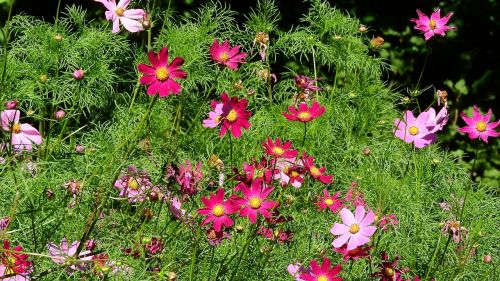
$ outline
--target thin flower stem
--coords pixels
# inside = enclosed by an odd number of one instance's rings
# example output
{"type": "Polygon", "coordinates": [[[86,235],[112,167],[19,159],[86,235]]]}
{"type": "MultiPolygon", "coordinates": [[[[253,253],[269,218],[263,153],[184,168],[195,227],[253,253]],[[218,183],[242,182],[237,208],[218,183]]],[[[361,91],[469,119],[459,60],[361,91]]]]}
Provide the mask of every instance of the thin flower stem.
{"type": "Polygon", "coordinates": [[[190,272],[189,277],[190,275],[190,279],[188,280],[193,280],[194,273],[195,269],[196,262],[198,254],[199,239],[200,233],[200,227],[198,227],[196,233],[196,235],[194,241],[194,245],[191,256],[190,272]]]}
{"type": "Polygon", "coordinates": [[[210,252],[210,265],[209,270],[208,277],[207,281],[211,281],[212,280],[211,278],[211,274],[214,262],[214,258],[215,246],[213,247],[211,247],[210,252]]]}
{"type": "Polygon", "coordinates": [[[434,274],[437,270],[443,264],[445,255],[447,251],[447,249],[452,238],[452,234],[451,236],[448,232],[448,238],[442,253],[439,261],[435,269],[434,270],[432,275],[434,275],[434,274]]]}
{"type": "Polygon", "coordinates": [[[305,141],[306,141],[307,131],[307,122],[304,122],[304,132],[301,146],[302,148],[303,149],[304,149],[305,141]]]}
{"type": "Polygon", "coordinates": [[[244,254],[247,252],[248,247],[255,237],[256,237],[255,232],[256,228],[252,226],[250,229],[250,233],[248,235],[242,250],[239,255],[238,260],[236,266],[233,271],[229,280],[233,280],[234,277],[238,271],[238,269],[244,254]]]}
{"type": "Polygon", "coordinates": [[[431,47],[430,46],[430,42],[427,47],[428,47],[427,50],[426,55],[424,60],[424,64],[419,75],[419,79],[418,77],[417,83],[414,90],[418,90],[419,86],[420,86],[421,80],[427,64],[428,62],[429,57],[432,51],[431,47]]]}
{"type": "Polygon", "coordinates": [[[230,157],[231,169],[234,165],[233,158],[233,146],[231,134],[229,132],[229,136],[230,150],[230,157]]]}
{"type": "Polygon", "coordinates": [[[427,269],[426,274],[424,280],[428,280],[429,275],[431,270],[433,266],[434,259],[436,258],[439,247],[441,242],[442,237],[441,233],[439,237],[439,238],[434,249],[434,250],[433,254],[431,258],[428,262],[427,265],[427,269]]]}
{"type": "MultiPolygon", "coordinates": [[[[315,51],[313,46],[312,49],[312,56],[313,64],[314,76],[315,82],[314,82],[316,87],[318,86],[317,83],[317,70],[315,56],[315,51]]],[[[316,94],[316,98],[317,100],[317,96],[316,94]]]]}
{"type": "Polygon", "coordinates": [[[171,2],[173,1],[169,0],[168,3],[167,10],[166,8],[165,12],[164,20],[159,34],[160,38],[161,36],[162,35],[167,21],[168,21],[168,17],[170,12],[171,2]]]}
{"type": "Polygon", "coordinates": [[[61,0],[59,0],[58,3],[56,12],[56,16],[54,26],[57,33],[57,29],[59,20],[59,16],[60,10],[61,0]]]}

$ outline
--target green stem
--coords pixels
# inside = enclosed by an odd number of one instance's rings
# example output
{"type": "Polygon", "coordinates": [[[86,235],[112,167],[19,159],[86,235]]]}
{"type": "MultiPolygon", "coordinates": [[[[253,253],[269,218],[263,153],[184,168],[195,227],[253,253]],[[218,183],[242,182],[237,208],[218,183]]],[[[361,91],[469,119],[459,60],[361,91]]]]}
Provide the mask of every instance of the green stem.
{"type": "Polygon", "coordinates": [[[211,247],[210,253],[211,251],[210,258],[210,265],[209,270],[208,277],[207,281],[211,281],[212,280],[211,278],[211,274],[213,266],[214,260],[214,255],[215,247],[211,247]]]}
{"type": "Polygon", "coordinates": [[[241,252],[240,252],[236,266],[234,269],[232,274],[231,275],[230,280],[234,280],[233,279],[235,275],[238,271],[238,269],[244,254],[245,254],[248,248],[248,247],[255,236],[255,229],[252,227],[245,242],[244,246],[241,252]]]}
{"type": "Polygon", "coordinates": [[[434,270],[432,275],[434,275],[434,274],[439,267],[442,266],[447,249],[452,238],[452,236],[449,232],[448,234],[448,238],[442,253],[439,261],[436,268],[434,270]]]}
{"type": "Polygon", "coordinates": [[[195,268],[198,252],[200,229],[202,228],[198,227],[196,233],[195,242],[194,240],[194,245],[191,256],[190,272],[189,277],[190,275],[190,280],[194,280],[193,279],[195,268]]]}
{"type": "Polygon", "coordinates": [[[440,235],[435,247],[433,254],[431,258],[427,264],[427,269],[426,274],[424,280],[428,280],[429,275],[433,265],[434,260],[437,254],[440,244],[442,236],[443,235],[440,235]]]}
{"type": "MultiPolygon", "coordinates": [[[[467,199],[470,188],[472,184],[472,182],[471,185],[467,185],[467,186],[466,190],[462,207],[459,218],[460,225],[462,225],[463,222],[462,222],[467,199]]],[[[471,182],[473,180],[474,179],[472,179],[475,167],[477,156],[479,148],[479,145],[476,144],[476,151],[475,149],[473,164],[470,173],[471,182]]]]}
{"type": "Polygon", "coordinates": [[[163,33],[163,31],[165,27],[167,20],[168,22],[168,17],[170,12],[171,2],[171,0],[169,0],[168,3],[167,10],[166,8],[164,19],[164,20],[159,34],[160,38],[163,33]]]}
{"type": "Polygon", "coordinates": [[[304,132],[301,146],[302,148],[303,150],[304,148],[305,142],[307,134],[307,122],[304,122],[304,132]]]}
{"type": "Polygon", "coordinates": [[[421,80],[427,64],[429,56],[430,56],[432,49],[430,47],[430,43],[429,43],[427,52],[424,60],[424,64],[420,72],[419,77],[417,81],[417,83],[414,90],[416,91],[419,88],[421,80]]]}
{"type": "Polygon", "coordinates": [[[232,137],[230,132],[228,132],[229,137],[230,149],[230,157],[231,169],[234,165],[233,158],[233,148],[232,137]]]}

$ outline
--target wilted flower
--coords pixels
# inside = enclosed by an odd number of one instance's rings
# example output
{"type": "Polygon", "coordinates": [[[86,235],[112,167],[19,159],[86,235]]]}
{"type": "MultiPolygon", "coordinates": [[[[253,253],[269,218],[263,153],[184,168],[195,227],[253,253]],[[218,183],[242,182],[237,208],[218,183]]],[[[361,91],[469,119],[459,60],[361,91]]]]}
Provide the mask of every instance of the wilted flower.
{"type": "Polygon", "coordinates": [[[269,36],[267,33],[263,32],[258,32],[255,37],[254,40],[254,45],[257,43],[259,46],[259,54],[261,58],[261,61],[265,61],[267,56],[267,50],[269,46],[269,36]]]}
{"type": "Polygon", "coordinates": [[[161,239],[162,238],[153,237],[151,238],[147,238],[143,239],[144,244],[144,248],[146,252],[146,254],[153,256],[160,253],[163,249],[163,243],[161,239]]]}
{"type": "Polygon", "coordinates": [[[208,241],[210,245],[215,246],[219,246],[223,239],[230,239],[231,237],[229,233],[222,230],[218,231],[217,232],[214,228],[210,228],[206,230],[207,238],[208,241]]]}
{"type": "Polygon", "coordinates": [[[85,71],[81,69],[77,69],[73,71],[73,76],[76,80],[80,80],[84,78],[85,74],[85,71]]]}
{"type": "Polygon", "coordinates": [[[170,200],[169,209],[172,215],[175,219],[181,219],[185,216],[186,210],[182,209],[182,204],[176,195],[171,199],[170,200]]]}
{"type": "Polygon", "coordinates": [[[10,221],[10,217],[7,216],[0,219],[0,231],[7,229],[8,226],[10,221]]]}
{"type": "Polygon", "coordinates": [[[381,255],[382,261],[379,267],[380,271],[373,274],[371,275],[374,277],[379,277],[381,281],[401,281],[402,279],[402,274],[406,272],[406,270],[402,270],[397,267],[399,256],[395,257],[395,259],[391,261],[389,261],[388,256],[386,252],[382,252],[381,255]]]}
{"type": "Polygon", "coordinates": [[[220,45],[218,40],[214,39],[213,43],[210,48],[210,55],[212,59],[219,64],[223,65],[233,70],[238,70],[238,63],[245,63],[244,59],[246,58],[247,54],[244,52],[239,52],[241,46],[237,45],[231,49],[229,41],[225,41],[220,45]]]}
{"type": "Polygon", "coordinates": [[[474,106],[473,117],[468,117],[463,111],[461,114],[462,119],[466,122],[467,126],[458,129],[459,132],[469,134],[469,138],[472,139],[481,138],[484,142],[488,143],[488,137],[492,137],[495,138],[500,136],[500,132],[498,132],[494,129],[500,125],[500,120],[493,122],[489,122],[491,118],[492,112],[490,108],[486,114],[482,116],[477,106],[474,106]]]}
{"type": "Polygon", "coordinates": [[[256,234],[260,235],[265,238],[268,239],[275,241],[279,244],[284,244],[291,241],[293,238],[294,234],[290,231],[285,231],[280,229],[276,229],[268,228],[261,226],[256,233],[256,234]]]}
{"type": "Polygon", "coordinates": [[[120,0],[118,4],[116,4],[115,0],[94,0],[103,4],[107,10],[105,13],[106,19],[113,22],[113,27],[112,32],[117,34],[120,30],[120,23],[130,32],[135,32],[142,31],[143,27],[142,22],[146,15],[146,12],[142,9],[126,9],[131,1],[132,0],[120,0]]]}
{"type": "Polygon", "coordinates": [[[16,109],[18,105],[18,101],[14,99],[15,100],[7,101],[5,104],[5,108],[9,110],[11,110],[16,109]]]}
{"type": "Polygon", "coordinates": [[[374,38],[370,41],[370,46],[375,49],[377,49],[381,47],[383,46],[381,45],[383,45],[385,41],[383,37],[379,36],[378,36],[374,38]]]}
{"type": "Polygon", "coordinates": [[[451,220],[446,222],[442,230],[443,234],[451,234],[452,238],[455,243],[460,243],[464,238],[464,236],[466,240],[468,237],[468,233],[469,233],[468,229],[462,226],[461,225],[460,221],[451,221],[451,220]]]}
{"type": "Polygon", "coordinates": [[[186,160],[184,165],[179,165],[178,168],[179,170],[176,176],[177,183],[180,185],[180,190],[183,195],[187,195],[191,196],[197,193],[200,187],[199,186],[203,178],[203,174],[201,170],[202,164],[201,162],[198,162],[195,167],[192,166],[189,160],[186,160]]]}
{"type": "Polygon", "coordinates": [[[85,248],[90,251],[94,250],[96,248],[97,244],[95,241],[96,240],[89,239],[91,240],[87,240],[85,244],[85,248]]]}
{"type": "Polygon", "coordinates": [[[389,227],[390,226],[394,226],[398,225],[398,220],[395,215],[396,214],[387,214],[383,216],[382,216],[378,222],[378,226],[384,231],[387,231],[389,227]]]}
{"type": "Polygon", "coordinates": [[[130,203],[139,201],[142,202],[146,197],[146,192],[152,188],[152,184],[147,173],[143,171],[139,171],[133,166],[129,166],[127,173],[115,182],[114,187],[120,190],[120,197],[127,197],[130,203]]]}
{"type": "Polygon", "coordinates": [[[3,281],[26,281],[30,280],[29,274],[33,271],[33,263],[30,261],[28,261],[28,254],[17,253],[22,251],[22,246],[17,246],[13,249],[11,249],[10,244],[8,240],[3,240],[3,250],[7,251],[0,251],[0,279],[3,281]]]}
{"type": "Polygon", "coordinates": [[[362,206],[357,206],[354,215],[348,208],[343,208],[339,214],[344,224],[335,223],[330,232],[334,235],[341,235],[333,241],[332,244],[335,248],[339,248],[347,243],[347,250],[352,250],[357,247],[370,242],[370,237],[376,232],[376,227],[371,225],[375,219],[375,214],[370,210],[365,216],[365,208],[362,206]]]}
{"type": "Polygon", "coordinates": [[[357,182],[352,182],[346,194],[346,196],[345,201],[350,202],[354,207],[361,206],[366,206],[366,203],[364,199],[364,194],[357,187],[357,182]]]}
{"type": "Polygon", "coordinates": [[[81,154],[85,152],[85,147],[83,145],[77,144],[75,147],[75,152],[81,154]]]}
{"type": "Polygon", "coordinates": [[[173,79],[185,79],[188,74],[184,71],[179,69],[184,63],[184,59],[180,57],[175,57],[169,65],[169,61],[168,48],[163,47],[158,54],[152,51],[148,52],[148,58],[151,64],[151,66],[144,64],[138,64],[138,70],[143,74],[139,81],[143,85],[148,85],[147,92],[148,95],[154,95],[158,92],[160,97],[168,97],[171,93],[175,94],[179,94],[181,90],[181,85],[173,79]]]}
{"type": "Polygon", "coordinates": [[[439,107],[442,102],[443,104],[444,105],[442,106],[447,107],[447,98],[448,94],[447,91],[443,90],[437,90],[436,94],[437,96],[437,102],[439,107]]]}
{"type": "Polygon", "coordinates": [[[298,75],[294,77],[295,86],[302,90],[307,94],[311,92],[321,91],[321,88],[317,86],[317,83],[318,79],[313,79],[305,75],[298,75]]]}
{"type": "Polygon", "coordinates": [[[366,25],[362,24],[361,24],[358,29],[359,32],[362,33],[366,32],[367,30],[367,29],[366,25]]]}
{"type": "Polygon", "coordinates": [[[21,124],[19,123],[20,115],[20,110],[6,110],[1,112],[1,123],[3,131],[11,132],[11,142],[12,146],[15,151],[31,151],[33,143],[40,145],[42,142],[42,138],[39,132],[35,128],[30,125],[25,123],[21,124]]]}
{"type": "Polygon", "coordinates": [[[483,258],[483,262],[487,264],[490,264],[492,262],[492,258],[491,255],[487,254],[488,255],[484,255],[483,258]]]}
{"type": "Polygon", "coordinates": [[[333,248],[333,252],[334,251],[343,255],[343,262],[345,263],[350,260],[360,260],[358,259],[369,257],[370,255],[369,251],[370,251],[372,247],[370,246],[359,246],[351,250],[347,250],[347,245],[345,245],[339,248],[333,248]]]}
{"type": "Polygon", "coordinates": [[[72,195],[77,195],[80,191],[82,187],[81,182],[77,180],[73,179],[68,182],[64,184],[64,186],[68,191],[72,193],[72,195]]]}
{"type": "Polygon", "coordinates": [[[432,13],[430,18],[417,9],[418,19],[414,18],[410,20],[416,24],[414,29],[422,31],[424,35],[426,41],[433,37],[434,35],[438,35],[445,36],[445,31],[456,29],[455,27],[451,27],[446,25],[453,13],[450,13],[444,17],[440,17],[440,9],[438,8],[432,13]]]}

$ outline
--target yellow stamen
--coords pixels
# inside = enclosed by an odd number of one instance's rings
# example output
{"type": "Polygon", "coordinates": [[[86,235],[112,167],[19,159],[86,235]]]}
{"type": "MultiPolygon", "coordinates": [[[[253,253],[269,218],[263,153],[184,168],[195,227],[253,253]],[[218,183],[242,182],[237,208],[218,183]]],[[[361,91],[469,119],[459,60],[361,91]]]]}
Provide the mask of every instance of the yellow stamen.
{"type": "Polygon", "coordinates": [[[224,215],[225,211],[224,206],[219,204],[217,205],[213,208],[212,212],[215,216],[219,217],[223,215],[224,215]]]}
{"type": "Polygon", "coordinates": [[[320,171],[317,167],[314,166],[310,168],[310,173],[314,176],[316,177],[321,176],[321,172],[320,171]]]}
{"type": "Polygon", "coordinates": [[[328,277],[324,275],[321,275],[315,280],[320,281],[328,281],[328,277]]]}
{"type": "Polygon", "coordinates": [[[136,179],[132,177],[130,177],[127,183],[128,187],[129,188],[133,190],[137,190],[139,186],[139,185],[136,179]]]}
{"type": "Polygon", "coordinates": [[[360,228],[358,224],[352,224],[350,227],[349,233],[350,232],[351,234],[355,234],[359,232],[360,228]]]}
{"type": "Polygon", "coordinates": [[[272,152],[278,156],[280,156],[284,154],[284,150],[280,147],[273,147],[272,151],[274,151],[272,152]]]}
{"type": "Polygon", "coordinates": [[[156,69],[155,73],[157,80],[163,81],[167,79],[169,76],[169,72],[167,68],[165,67],[161,67],[157,69],[156,69]]]}
{"type": "Polygon", "coordinates": [[[226,115],[226,119],[230,122],[235,122],[238,117],[238,113],[235,111],[237,110],[231,109],[227,116],[226,115]]]}
{"type": "Polygon", "coordinates": [[[487,125],[484,121],[480,121],[476,123],[476,127],[475,125],[477,131],[482,132],[486,131],[487,127],[487,125]]]}
{"type": "Polygon", "coordinates": [[[249,201],[249,205],[254,209],[256,209],[260,208],[261,204],[262,204],[262,200],[260,198],[256,197],[252,197],[249,201]]]}
{"type": "Polygon", "coordinates": [[[433,19],[432,18],[429,22],[429,28],[432,30],[436,29],[436,21],[433,19]]]}
{"type": "Polygon", "coordinates": [[[123,8],[119,7],[115,9],[115,13],[117,16],[121,16],[123,15],[125,10],[123,8]]]}
{"type": "Polygon", "coordinates": [[[290,173],[292,177],[296,177],[300,175],[299,174],[297,171],[293,171],[290,173]]]}
{"type": "Polygon", "coordinates": [[[229,53],[227,52],[222,52],[219,57],[219,59],[223,62],[227,62],[229,59],[229,53]]]}
{"type": "Polygon", "coordinates": [[[309,112],[301,112],[298,114],[298,118],[302,121],[306,121],[309,120],[309,119],[311,115],[309,112]]]}
{"type": "Polygon", "coordinates": [[[325,199],[324,202],[327,206],[329,206],[333,205],[334,201],[332,199],[328,198],[329,199],[325,199]]]}
{"type": "Polygon", "coordinates": [[[394,270],[391,268],[384,268],[383,272],[385,276],[393,276],[394,274],[394,270]]]}
{"type": "Polygon", "coordinates": [[[417,135],[419,133],[419,129],[415,126],[413,126],[409,128],[409,134],[413,136],[417,135]]]}
{"type": "Polygon", "coordinates": [[[14,123],[12,126],[12,132],[16,134],[19,134],[21,131],[21,125],[18,123],[14,123]]]}

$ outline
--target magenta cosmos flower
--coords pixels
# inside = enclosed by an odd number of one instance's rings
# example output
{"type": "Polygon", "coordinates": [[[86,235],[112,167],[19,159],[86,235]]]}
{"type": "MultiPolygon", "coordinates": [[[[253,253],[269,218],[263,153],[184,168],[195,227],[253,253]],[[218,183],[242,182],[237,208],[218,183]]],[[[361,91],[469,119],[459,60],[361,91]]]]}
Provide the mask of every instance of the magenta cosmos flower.
{"type": "Polygon", "coordinates": [[[131,0],[120,0],[117,5],[115,0],[94,0],[103,4],[107,10],[105,13],[106,19],[113,22],[113,27],[112,32],[117,34],[120,30],[119,24],[122,24],[124,28],[131,32],[138,32],[143,30],[142,22],[146,16],[146,12],[142,9],[127,9],[128,5],[130,4],[131,0]]]}
{"type": "Polygon", "coordinates": [[[315,91],[320,91],[321,89],[320,87],[316,86],[316,84],[318,80],[317,79],[313,79],[307,76],[303,75],[298,75],[294,77],[295,86],[302,90],[306,93],[309,93],[315,91]]]}
{"type": "Polygon", "coordinates": [[[436,141],[437,138],[435,134],[431,132],[427,126],[427,123],[429,119],[429,112],[422,112],[416,119],[411,111],[406,111],[404,114],[404,120],[396,119],[394,125],[396,126],[395,135],[407,143],[412,143],[418,148],[422,148],[431,144],[436,141]]]}
{"type": "Polygon", "coordinates": [[[430,18],[417,9],[418,19],[414,18],[410,20],[416,24],[414,29],[422,31],[424,35],[426,41],[433,37],[435,34],[440,35],[444,37],[446,31],[456,29],[455,27],[451,27],[446,25],[453,13],[451,12],[444,17],[440,17],[440,9],[438,8],[432,13],[430,18]]]}
{"type": "Polygon", "coordinates": [[[239,52],[241,46],[237,45],[231,49],[229,41],[224,41],[221,46],[216,38],[210,48],[210,55],[212,59],[219,64],[223,65],[233,70],[238,70],[238,63],[245,63],[244,59],[246,58],[247,54],[244,52],[239,52]]]}
{"type": "Polygon", "coordinates": [[[80,244],[80,241],[74,241],[70,246],[65,238],[63,238],[60,245],[50,242],[47,245],[48,250],[52,260],[54,263],[62,265],[71,265],[67,270],[68,274],[75,270],[78,270],[82,271],[88,269],[88,261],[91,261],[93,256],[90,251],[84,251],[79,253],[78,258],[74,257],[80,244]]]}
{"type": "Polygon", "coordinates": [[[289,184],[296,188],[300,188],[302,183],[304,180],[304,169],[301,162],[296,160],[296,156],[291,158],[278,158],[276,161],[276,168],[277,170],[274,179],[280,181],[280,185],[285,186],[289,184]]]}
{"type": "Polygon", "coordinates": [[[249,129],[250,125],[248,120],[252,113],[246,109],[248,102],[245,98],[240,100],[236,97],[230,97],[225,93],[221,93],[221,101],[220,103],[216,101],[212,102],[212,108],[216,109],[218,104],[222,104],[222,114],[213,122],[218,121],[221,126],[221,128],[219,135],[222,138],[228,130],[235,138],[241,138],[241,128],[249,129]]]}
{"type": "Polygon", "coordinates": [[[35,128],[28,124],[19,124],[20,110],[6,110],[1,113],[1,123],[3,131],[11,132],[11,142],[12,146],[15,151],[31,151],[33,143],[40,145],[42,142],[42,138],[39,132],[35,128]]]}
{"type": "Polygon", "coordinates": [[[463,111],[461,114],[462,119],[466,122],[467,126],[458,129],[459,132],[469,134],[469,138],[472,139],[481,138],[484,142],[488,143],[488,137],[492,137],[495,138],[500,136],[500,132],[498,132],[494,129],[500,124],[500,120],[495,122],[489,122],[491,118],[492,112],[490,108],[486,114],[482,116],[477,106],[474,106],[473,117],[468,117],[463,111]]]}
{"type": "Polygon", "coordinates": [[[168,52],[168,48],[163,47],[158,54],[152,51],[148,52],[148,58],[152,66],[144,64],[138,64],[138,70],[143,74],[139,81],[143,85],[148,85],[147,94],[152,95],[159,93],[159,97],[168,97],[171,93],[175,94],[179,94],[181,90],[181,85],[173,79],[184,79],[188,76],[185,71],[178,69],[184,64],[184,59],[180,57],[175,57],[169,65],[168,60],[169,59],[168,52]]]}
{"type": "Polygon", "coordinates": [[[376,226],[371,226],[375,219],[375,215],[371,210],[365,215],[365,209],[362,205],[355,208],[355,215],[349,209],[343,208],[340,212],[340,216],[344,224],[335,223],[330,232],[334,235],[341,235],[332,242],[332,244],[336,249],[347,243],[347,250],[352,250],[369,242],[371,237],[376,230],[376,226]]]}
{"type": "Polygon", "coordinates": [[[312,156],[307,156],[306,153],[303,153],[302,160],[302,162],[304,166],[309,172],[310,176],[324,184],[328,184],[332,182],[333,176],[329,175],[325,175],[326,168],[324,167],[319,168],[315,166],[314,159],[312,156]]]}
{"type": "Polygon", "coordinates": [[[340,191],[333,195],[330,195],[328,191],[325,188],[323,191],[323,197],[320,197],[318,202],[316,202],[316,205],[322,210],[327,208],[331,210],[332,212],[337,213],[343,206],[342,201],[343,200],[339,199],[340,193],[340,191]]]}
{"type": "Polygon", "coordinates": [[[337,276],[341,270],[341,266],[337,265],[331,268],[331,262],[328,258],[324,257],[321,266],[313,259],[310,263],[310,272],[305,272],[300,274],[300,278],[301,278],[305,281],[342,281],[342,278],[337,276]]]}
{"type": "Polygon", "coordinates": [[[340,248],[333,248],[333,252],[334,251],[343,255],[343,262],[345,263],[349,260],[360,260],[358,259],[369,257],[370,255],[369,251],[370,251],[372,247],[370,246],[359,246],[352,250],[347,250],[347,245],[345,245],[340,248]]]}
{"type": "Polygon", "coordinates": [[[382,252],[381,255],[382,261],[379,267],[379,272],[373,273],[372,276],[374,277],[378,277],[380,281],[402,281],[402,275],[408,270],[403,270],[398,268],[398,266],[399,256],[396,256],[394,260],[390,261],[389,258],[388,254],[386,252],[382,252]]]}
{"type": "Polygon", "coordinates": [[[14,250],[12,251],[22,252],[22,246],[17,246],[13,249],[11,249],[10,244],[8,240],[3,240],[3,249],[8,251],[0,251],[0,280],[5,281],[21,281],[30,280],[29,274],[33,271],[33,263],[30,261],[28,261],[28,256],[27,254],[12,252],[6,252],[14,250]]]}
{"type": "Polygon", "coordinates": [[[215,195],[211,192],[209,198],[201,197],[201,201],[202,201],[206,208],[201,209],[197,210],[198,214],[207,215],[209,216],[203,221],[202,225],[205,225],[213,221],[213,226],[216,231],[221,231],[223,226],[230,228],[235,223],[229,216],[229,215],[237,212],[240,207],[235,205],[229,200],[224,200],[224,189],[218,189],[215,195]]]}
{"type": "Polygon", "coordinates": [[[269,137],[268,137],[267,141],[262,142],[262,145],[266,153],[270,156],[277,158],[293,158],[297,156],[298,152],[297,150],[291,149],[292,145],[292,141],[288,141],[282,144],[280,139],[278,138],[274,141],[269,137]]]}
{"type": "Polygon", "coordinates": [[[268,211],[272,209],[276,206],[276,202],[272,201],[265,201],[265,200],[273,190],[273,188],[268,188],[262,187],[262,181],[253,181],[251,187],[247,187],[246,185],[241,185],[240,190],[244,196],[243,198],[237,197],[233,197],[233,202],[243,207],[240,211],[239,215],[242,217],[248,217],[248,218],[252,224],[257,223],[257,216],[260,212],[265,218],[270,218],[272,214],[268,211]]]}
{"type": "Polygon", "coordinates": [[[325,107],[320,105],[318,102],[314,101],[310,108],[305,102],[300,104],[298,109],[292,106],[289,106],[288,109],[290,113],[283,112],[282,114],[287,120],[292,121],[297,121],[305,123],[311,121],[320,116],[324,114],[325,110],[325,107]]]}

